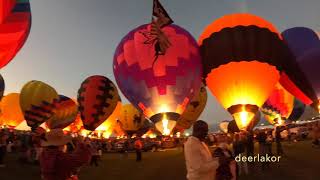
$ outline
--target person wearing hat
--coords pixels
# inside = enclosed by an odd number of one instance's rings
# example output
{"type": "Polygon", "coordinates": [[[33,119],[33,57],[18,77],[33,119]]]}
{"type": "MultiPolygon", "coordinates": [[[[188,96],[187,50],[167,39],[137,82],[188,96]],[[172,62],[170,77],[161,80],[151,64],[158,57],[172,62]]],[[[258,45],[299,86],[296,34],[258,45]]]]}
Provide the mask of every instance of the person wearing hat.
{"type": "Polygon", "coordinates": [[[193,132],[191,137],[189,137],[184,146],[184,151],[186,163],[187,171],[187,180],[214,180],[216,176],[216,171],[219,166],[219,162],[217,158],[213,158],[211,153],[208,147],[204,142],[205,139],[208,134],[208,124],[201,120],[199,120],[194,123],[193,128],[193,132]]]}
{"type": "Polygon", "coordinates": [[[52,129],[51,131],[46,133],[44,140],[41,141],[41,146],[44,147],[43,151],[40,157],[40,163],[42,178],[44,180],[66,180],[77,179],[73,172],[74,172],[82,166],[88,163],[91,157],[91,154],[89,149],[84,143],[78,142],[76,149],[73,153],[64,153],[63,149],[66,144],[72,142],[72,137],[64,135],[62,129],[52,129]]]}

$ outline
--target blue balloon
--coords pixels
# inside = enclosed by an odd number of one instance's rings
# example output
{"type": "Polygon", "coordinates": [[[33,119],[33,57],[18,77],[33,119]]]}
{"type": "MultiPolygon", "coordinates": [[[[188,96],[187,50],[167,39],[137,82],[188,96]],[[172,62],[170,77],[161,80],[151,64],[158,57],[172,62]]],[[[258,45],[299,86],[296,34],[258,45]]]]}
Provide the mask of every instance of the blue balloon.
{"type": "Polygon", "coordinates": [[[295,56],[297,58],[301,56],[307,51],[314,48],[315,47],[320,46],[320,43],[318,35],[311,29],[304,27],[296,27],[285,30],[282,34],[281,34],[284,39],[288,45],[290,49],[295,56]]]}

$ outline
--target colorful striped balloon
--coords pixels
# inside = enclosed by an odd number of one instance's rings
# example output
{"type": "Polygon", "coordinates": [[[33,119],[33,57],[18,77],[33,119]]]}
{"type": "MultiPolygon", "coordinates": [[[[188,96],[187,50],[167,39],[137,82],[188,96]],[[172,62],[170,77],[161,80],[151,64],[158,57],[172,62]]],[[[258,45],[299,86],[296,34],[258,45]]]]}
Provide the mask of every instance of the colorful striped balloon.
{"type": "Polygon", "coordinates": [[[33,129],[37,128],[39,125],[43,123],[49,119],[54,115],[55,103],[56,103],[58,99],[58,95],[55,89],[43,82],[33,80],[35,81],[31,81],[24,85],[20,93],[20,106],[28,125],[29,126],[33,129]]]}
{"type": "Polygon", "coordinates": [[[53,117],[49,119],[46,123],[49,128],[52,129],[60,128],[62,129],[66,127],[72,123],[75,119],[78,113],[78,107],[75,101],[74,101],[68,97],[61,95],[59,95],[59,99],[56,104],[55,107],[55,112],[53,117]]]}
{"type": "Polygon", "coordinates": [[[190,101],[199,90],[201,86],[201,79],[202,69],[201,60],[197,43],[190,33],[178,26],[172,24],[162,28],[163,33],[167,36],[170,43],[169,47],[163,55],[156,55],[154,44],[149,42],[153,39],[150,36],[150,25],[146,24],[138,27],[130,32],[122,39],[115,52],[113,64],[115,78],[120,89],[127,99],[137,108],[143,111],[143,113],[155,123],[159,122],[166,115],[168,120],[177,121],[179,117],[183,112],[190,101]]]}
{"type": "Polygon", "coordinates": [[[1,68],[8,64],[15,56],[24,44],[29,34],[31,26],[31,16],[30,5],[29,0],[1,0],[0,3],[0,50],[1,48],[0,55],[0,68],[1,68]]]}
{"type": "Polygon", "coordinates": [[[79,109],[83,123],[85,129],[93,131],[105,121],[112,113],[115,109],[119,101],[121,101],[116,87],[111,80],[103,76],[96,75],[88,77],[82,84],[78,92],[78,99],[79,109]]]}

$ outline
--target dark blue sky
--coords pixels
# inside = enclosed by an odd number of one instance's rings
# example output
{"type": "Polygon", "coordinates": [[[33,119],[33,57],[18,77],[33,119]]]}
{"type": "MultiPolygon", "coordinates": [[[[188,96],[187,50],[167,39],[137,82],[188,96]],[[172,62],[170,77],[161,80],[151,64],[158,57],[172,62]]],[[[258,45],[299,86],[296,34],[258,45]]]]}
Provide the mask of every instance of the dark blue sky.
{"type": "MultiPolygon", "coordinates": [[[[25,82],[33,79],[43,81],[53,86],[60,93],[71,97],[75,97],[80,84],[87,76],[97,74],[105,75],[114,81],[112,69],[113,53],[118,43],[125,34],[136,26],[150,22],[151,15],[152,0],[30,0],[33,14],[32,30],[28,40],[24,47],[11,63],[0,71],[6,81],[6,93],[13,92],[19,92],[25,82]]],[[[312,27],[316,31],[320,30],[320,0],[160,0],[176,23],[189,31],[197,39],[204,27],[214,20],[226,14],[240,12],[249,12],[260,16],[270,21],[281,31],[287,28],[298,26],[312,27]]],[[[215,98],[209,95],[207,106],[201,118],[211,123],[215,123],[225,119],[230,119],[229,115],[217,102],[215,98]]]]}

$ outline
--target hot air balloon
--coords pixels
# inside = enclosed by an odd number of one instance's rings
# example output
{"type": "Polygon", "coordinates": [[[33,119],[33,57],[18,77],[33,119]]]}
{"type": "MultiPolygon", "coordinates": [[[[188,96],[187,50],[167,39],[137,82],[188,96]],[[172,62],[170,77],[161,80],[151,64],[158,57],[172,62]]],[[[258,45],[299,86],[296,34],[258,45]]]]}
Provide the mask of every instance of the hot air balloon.
{"type": "Polygon", "coordinates": [[[219,125],[220,130],[225,133],[228,133],[228,128],[230,121],[225,120],[225,121],[220,122],[219,125]]]}
{"type": "Polygon", "coordinates": [[[234,120],[233,120],[228,123],[228,127],[227,132],[229,133],[233,133],[240,132],[240,130],[238,126],[237,125],[236,121],[234,120]]]}
{"type": "Polygon", "coordinates": [[[2,98],[4,93],[5,87],[5,83],[3,78],[1,74],[0,75],[0,101],[2,98]]]}
{"type": "Polygon", "coordinates": [[[4,96],[0,103],[0,108],[1,112],[0,119],[0,124],[5,125],[16,127],[18,125],[24,120],[24,117],[20,107],[20,102],[19,98],[20,94],[18,93],[11,93],[5,96],[4,96]]]}
{"type": "Polygon", "coordinates": [[[100,126],[95,129],[97,131],[101,131],[103,133],[103,137],[108,138],[109,138],[113,131],[117,122],[117,119],[120,115],[121,111],[122,103],[119,101],[115,109],[112,113],[108,118],[108,119],[103,122],[100,126]]]}
{"type": "Polygon", "coordinates": [[[103,76],[96,75],[88,77],[82,84],[78,92],[78,99],[79,109],[83,123],[85,129],[93,131],[105,121],[112,113],[116,109],[117,104],[120,100],[117,89],[113,82],[107,78],[103,76]]]}
{"type": "Polygon", "coordinates": [[[276,124],[279,122],[283,122],[280,120],[285,120],[289,117],[291,113],[293,108],[294,98],[291,94],[278,83],[269,97],[262,107],[262,111],[265,115],[270,124],[276,124]]]}
{"type": "Polygon", "coordinates": [[[75,101],[65,96],[61,95],[59,95],[59,98],[56,104],[53,117],[46,121],[48,127],[51,129],[61,128],[62,129],[66,127],[72,123],[75,119],[78,113],[78,107],[75,101]]]}
{"type": "Polygon", "coordinates": [[[273,107],[264,106],[265,107],[261,108],[261,112],[263,113],[265,118],[271,125],[275,125],[280,123],[282,119],[282,117],[279,111],[279,110],[271,108],[273,107]]]}
{"type": "Polygon", "coordinates": [[[251,131],[259,122],[261,118],[261,114],[260,111],[257,111],[255,115],[254,115],[252,119],[249,120],[250,123],[244,128],[239,128],[239,127],[235,120],[230,121],[228,124],[228,133],[231,133],[240,132],[240,130],[244,130],[251,131]]]}
{"type": "Polygon", "coordinates": [[[294,57],[295,63],[300,67],[295,71],[291,71],[288,75],[281,78],[281,84],[292,94],[305,104],[307,105],[311,105],[317,110],[320,108],[318,107],[320,96],[320,82],[319,78],[320,72],[317,67],[319,63],[318,60],[320,57],[320,42],[319,38],[315,32],[311,29],[303,27],[296,27],[285,30],[282,34],[284,39],[288,45],[294,57]]]}
{"type": "Polygon", "coordinates": [[[142,110],[145,115],[161,129],[165,128],[167,130],[163,133],[170,134],[180,116],[193,97],[199,90],[201,86],[201,77],[202,71],[201,60],[197,44],[193,37],[184,29],[176,25],[171,24],[164,27],[161,30],[168,38],[170,45],[164,54],[156,55],[154,44],[146,43],[150,40],[148,35],[151,25],[146,24],[138,27],[127,34],[121,41],[116,50],[113,63],[115,79],[121,91],[130,102],[136,107],[142,110]],[[160,127],[165,124],[168,127],[160,127]]]}
{"type": "Polygon", "coordinates": [[[46,121],[51,118],[54,114],[55,104],[59,98],[57,93],[56,90],[47,84],[43,82],[34,80],[29,82],[24,85],[20,93],[20,106],[28,125],[29,126],[33,129],[37,128],[38,126],[46,121]]]}
{"type": "Polygon", "coordinates": [[[63,129],[63,131],[67,131],[75,133],[79,132],[83,127],[83,125],[80,115],[80,113],[78,113],[74,121],[68,126],[63,129]]]}
{"type": "Polygon", "coordinates": [[[290,52],[272,24],[265,20],[255,15],[245,13],[227,15],[215,21],[205,28],[199,39],[200,51],[202,55],[204,71],[204,78],[207,85],[211,92],[228,112],[232,114],[240,129],[245,129],[252,118],[269,96],[280,77],[279,68],[284,64],[283,62],[290,54],[290,52]]]}
{"type": "Polygon", "coordinates": [[[0,5],[0,50],[1,48],[0,55],[0,69],[9,63],[15,56],[24,44],[29,34],[31,26],[31,16],[30,5],[29,0],[1,0],[0,5]]]}
{"type": "Polygon", "coordinates": [[[189,129],[195,121],[197,121],[199,117],[204,109],[207,101],[207,93],[206,89],[204,85],[203,84],[199,92],[191,101],[187,106],[185,111],[182,114],[177,122],[177,126],[182,128],[185,129],[189,129]]]}
{"type": "Polygon", "coordinates": [[[306,106],[306,105],[301,102],[300,100],[296,99],[294,100],[294,104],[292,112],[288,118],[288,120],[292,121],[296,121],[297,120],[301,117],[305,110],[306,106]]]}
{"type": "MultiPolygon", "coordinates": [[[[126,104],[121,107],[120,117],[119,115],[117,124],[118,123],[119,123],[121,128],[130,136],[131,136],[136,133],[143,128],[144,125],[146,120],[142,112],[141,112],[131,104],[126,104]]],[[[148,130],[143,133],[142,134],[142,135],[148,131],[148,130]]]]}

